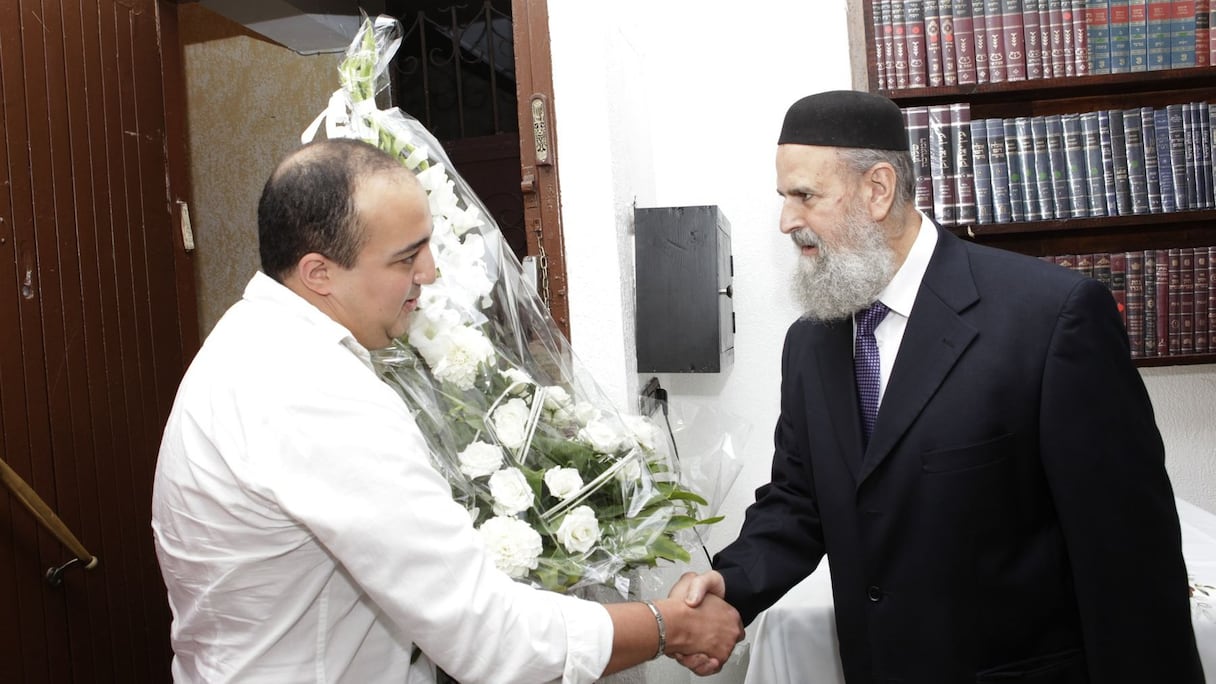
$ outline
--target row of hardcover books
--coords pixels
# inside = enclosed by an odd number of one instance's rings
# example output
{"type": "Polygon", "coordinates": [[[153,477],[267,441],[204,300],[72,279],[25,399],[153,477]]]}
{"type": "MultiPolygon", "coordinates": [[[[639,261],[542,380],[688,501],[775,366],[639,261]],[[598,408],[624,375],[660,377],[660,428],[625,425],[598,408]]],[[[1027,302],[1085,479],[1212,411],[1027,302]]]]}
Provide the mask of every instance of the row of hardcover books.
{"type": "Polygon", "coordinates": [[[1216,207],[1216,170],[1213,166],[1212,141],[1216,136],[1216,105],[1193,101],[1159,108],[1148,107],[1006,118],[970,119],[970,106],[964,103],[903,108],[916,175],[916,207],[946,226],[1163,213],[1216,207]]]}
{"type": "Polygon", "coordinates": [[[1186,355],[1216,352],[1216,285],[1216,246],[1209,246],[1045,257],[1048,261],[1077,270],[1104,283],[1110,288],[1123,316],[1133,358],[1186,355]]]}
{"type": "Polygon", "coordinates": [[[1183,68],[1216,64],[1216,38],[1209,29],[1216,18],[1212,0],[871,0],[875,58],[879,89],[897,89],[1011,82],[1038,79],[1183,68]]]}

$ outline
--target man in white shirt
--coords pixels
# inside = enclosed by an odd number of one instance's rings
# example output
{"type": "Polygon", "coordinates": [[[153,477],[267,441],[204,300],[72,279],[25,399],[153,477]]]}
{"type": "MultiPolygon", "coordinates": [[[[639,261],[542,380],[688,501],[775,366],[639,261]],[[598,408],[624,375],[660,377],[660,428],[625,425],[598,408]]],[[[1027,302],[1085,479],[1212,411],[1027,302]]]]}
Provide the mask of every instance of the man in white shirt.
{"type": "Polygon", "coordinates": [[[435,268],[428,244],[432,227],[425,194],[415,177],[392,157],[363,142],[336,140],[310,144],[285,159],[266,184],[258,209],[262,268],[204,343],[183,379],[163,437],[154,484],[152,527],[172,613],[173,677],[178,682],[433,682],[433,662],[462,682],[587,682],[663,653],[705,653],[711,657],[700,675],[717,671],[743,633],[737,612],[720,600],[695,609],[676,599],[656,601],[657,615],[644,603],[595,604],[517,584],[495,568],[445,481],[431,465],[426,444],[402,402],[372,369],[368,352],[403,334],[422,287],[434,281],[435,268]]]}

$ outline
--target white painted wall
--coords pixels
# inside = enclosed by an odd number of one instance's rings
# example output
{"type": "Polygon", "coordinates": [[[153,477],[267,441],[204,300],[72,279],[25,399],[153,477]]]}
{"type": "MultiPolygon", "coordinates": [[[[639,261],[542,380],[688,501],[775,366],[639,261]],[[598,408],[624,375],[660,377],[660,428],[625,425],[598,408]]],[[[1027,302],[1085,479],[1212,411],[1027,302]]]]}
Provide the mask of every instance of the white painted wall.
{"type": "MultiPolygon", "coordinates": [[[[778,406],[779,356],[785,329],[797,314],[785,287],[795,252],[777,230],[778,210],[773,163],[775,141],[785,109],[797,98],[816,91],[851,87],[845,3],[813,3],[802,0],[765,0],[745,6],[689,0],[620,0],[590,9],[573,0],[549,1],[557,140],[561,163],[562,209],[570,290],[571,333],[576,354],[607,394],[623,408],[632,409],[640,377],[636,374],[632,238],[632,206],[718,205],[732,225],[737,326],[734,367],[722,374],[660,375],[674,405],[707,400],[751,425],[751,437],[744,449],[745,465],[721,510],[728,518],[707,541],[711,553],[734,539],[753,490],[767,480],[771,456],[770,437],[778,406]]],[[[1155,368],[1143,371],[1167,445],[1169,470],[1179,496],[1216,512],[1216,366],[1155,368]]],[[[648,666],[649,682],[688,682],[683,670],[667,660],[648,666]]],[[[747,648],[736,663],[706,682],[742,682],[747,648]]],[[[673,582],[680,569],[671,569],[665,578],[673,582]]]]}

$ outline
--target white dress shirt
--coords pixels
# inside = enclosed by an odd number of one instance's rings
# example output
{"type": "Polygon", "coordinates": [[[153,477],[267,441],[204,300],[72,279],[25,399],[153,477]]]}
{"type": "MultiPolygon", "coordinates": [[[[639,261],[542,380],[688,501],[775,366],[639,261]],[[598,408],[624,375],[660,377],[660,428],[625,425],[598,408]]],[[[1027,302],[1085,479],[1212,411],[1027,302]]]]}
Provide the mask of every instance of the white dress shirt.
{"type": "Polygon", "coordinates": [[[938,238],[936,224],[922,214],[918,234],[905,260],[892,279],[880,293],[878,300],[888,307],[889,312],[875,329],[875,337],[880,359],[880,379],[879,402],[880,407],[913,305],[938,238]]]}
{"type": "Polygon", "coordinates": [[[424,656],[411,668],[412,643],[461,682],[593,682],[611,655],[613,625],[603,606],[517,584],[493,566],[465,510],[453,501],[448,484],[431,465],[426,444],[401,399],[373,373],[368,354],[343,327],[279,283],[258,272],[208,338],[183,379],[164,434],[155,476],[152,528],[172,614],[173,677],[178,682],[431,682],[434,672],[424,656]]]}

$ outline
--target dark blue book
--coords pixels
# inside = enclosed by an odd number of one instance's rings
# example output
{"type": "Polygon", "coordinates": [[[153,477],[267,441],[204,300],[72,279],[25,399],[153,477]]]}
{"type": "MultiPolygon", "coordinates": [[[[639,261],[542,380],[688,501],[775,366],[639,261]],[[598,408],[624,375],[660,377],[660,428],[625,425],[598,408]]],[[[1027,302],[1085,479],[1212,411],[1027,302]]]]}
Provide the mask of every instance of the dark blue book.
{"type": "Polygon", "coordinates": [[[1107,216],[1119,216],[1115,185],[1114,158],[1111,140],[1111,127],[1109,110],[1100,110],[1098,114],[1099,130],[1099,144],[1102,162],[1102,174],[1107,216]]]}
{"type": "Polygon", "coordinates": [[[1025,216],[1025,220],[1032,221],[1044,219],[1039,202],[1035,152],[1031,117],[1027,116],[1015,117],[1015,135],[1017,140],[1020,181],[1025,216]]]}
{"type": "Polygon", "coordinates": [[[1028,220],[1025,199],[1025,189],[1026,185],[1023,167],[1021,142],[1018,135],[1016,119],[1007,117],[1003,122],[1006,159],[1008,170],[1008,179],[1009,197],[1012,221],[1019,222],[1028,220]]]}
{"type": "Polygon", "coordinates": [[[1064,146],[1064,133],[1061,115],[1048,115],[1043,117],[1045,125],[1054,211],[1054,218],[1068,218],[1072,216],[1072,209],[1067,161],[1064,146]]]}
{"type": "Polygon", "coordinates": [[[1034,169],[1040,219],[1048,220],[1055,218],[1056,213],[1053,177],[1051,171],[1050,157],[1046,121],[1043,116],[1035,116],[1030,119],[1032,139],[1032,145],[1034,152],[1034,169]]]}
{"type": "Polygon", "coordinates": [[[989,224],[994,222],[993,196],[992,185],[992,172],[989,160],[989,150],[987,130],[987,121],[983,119],[970,121],[972,166],[974,177],[974,193],[976,212],[976,223],[981,224],[989,224]]]}
{"type": "Polygon", "coordinates": [[[970,109],[968,103],[957,103],[949,105],[951,120],[950,128],[951,144],[951,151],[954,156],[953,164],[955,183],[955,200],[957,225],[969,225],[976,221],[976,211],[974,191],[974,171],[971,165],[971,148],[970,109]]]}
{"type": "Polygon", "coordinates": [[[1198,131],[1200,139],[1199,156],[1197,166],[1202,207],[1211,208],[1216,205],[1216,199],[1213,192],[1213,162],[1211,149],[1210,110],[1207,102],[1197,102],[1193,104],[1199,118],[1198,131]]]}
{"type": "Polygon", "coordinates": [[[956,175],[954,167],[954,157],[951,147],[951,115],[949,105],[929,105],[929,136],[930,164],[933,180],[933,199],[934,215],[939,224],[946,226],[957,225],[957,203],[955,191],[956,175]]]}
{"type": "Polygon", "coordinates": [[[1169,147],[1176,210],[1183,211],[1191,208],[1188,192],[1189,188],[1188,182],[1193,176],[1193,165],[1188,175],[1187,162],[1186,114],[1184,104],[1172,104],[1166,106],[1167,118],[1167,136],[1169,147]]]}
{"type": "Polygon", "coordinates": [[[1080,115],[1075,113],[1061,115],[1071,211],[1070,217],[1078,218],[1090,215],[1089,199],[1088,174],[1080,115]]]}
{"type": "Polygon", "coordinates": [[[1094,217],[1103,217],[1108,215],[1107,210],[1101,137],[1099,126],[1099,112],[1085,112],[1080,115],[1082,134],[1083,147],[1085,154],[1088,186],[1089,216],[1094,217]]]}
{"type": "Polygon", "coordinates": [[[1177,196],[1174,186],[1172,143],[1169,131],[1169,114],[1167,108],[1158,108],[1153,111],[1156,142],[1156,150],[1159,173],[1159,182],[1161,195],[1162,213],[1178,211],[1177,196]]]}
{"type": "Polygon", "coordinates": [[[1154,111],[1151,107],[1146,106],[1139,109],[1141,120],[1144,164],[1147,188],[1149,213],[1162,213],[1162,203],[1161,190],[1154,111]]]}
{"type": "Polygon", "coordinates": [[[1139,108],[1122,111],[1122,120],[1125,140],[1126,174],[1130,191],[1130,209],[1132,214],[1142,214],[1149,213],[1148,192],[1141,113],[1139,108]]]}
{"type": "Polygon", "coordinates": [[[988,157],[990,168],[994,222],[999,223],[1007,223],[1012,221],[1012,205],[1010,193],[1010,187],[1009,168],[1007,160],[1007,149],[1004,132],[1005,128],[1003,119],[991,118],[986,120],[988,148],[988,157]]]}

